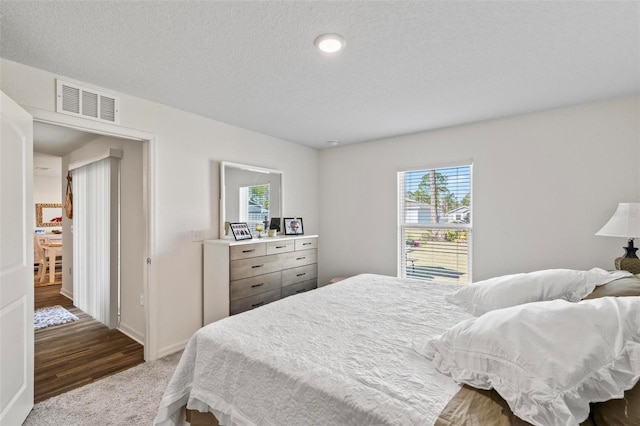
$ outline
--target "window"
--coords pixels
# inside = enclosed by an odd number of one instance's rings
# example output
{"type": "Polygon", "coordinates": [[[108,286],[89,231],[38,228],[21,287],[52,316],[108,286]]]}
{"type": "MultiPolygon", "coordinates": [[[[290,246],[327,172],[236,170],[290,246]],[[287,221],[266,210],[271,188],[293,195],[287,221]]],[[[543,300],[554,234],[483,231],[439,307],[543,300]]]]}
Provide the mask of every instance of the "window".
{"type": "Polygon", "coordinates": [[[398,172],[398,275],[402,277],[446,282],[469,283],[471,278],[471,245],[472,223],[471,186],[471,165],[404,171],[398,172]]]}
{"type": "Polygon", "coordinates": [[[253,186],[240,187],[240,194],[239,198],[240,202],[239,209],[239,217],[240,222],[246,222],[252,232],[255,232],[255,226],[257,223],[261,223],[270,217],[269,211],[270,197],[270,184],[265,184],[253,186]]]}

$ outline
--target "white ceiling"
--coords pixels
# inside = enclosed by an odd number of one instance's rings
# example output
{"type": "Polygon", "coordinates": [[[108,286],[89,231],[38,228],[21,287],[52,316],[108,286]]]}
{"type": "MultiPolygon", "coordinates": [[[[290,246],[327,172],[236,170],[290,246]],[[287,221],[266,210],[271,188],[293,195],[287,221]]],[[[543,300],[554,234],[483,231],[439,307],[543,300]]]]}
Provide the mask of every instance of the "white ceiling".
{"type": "Polygon", "coordinates": [[[273,136],[319,148],[328,147],[327,141],[337,139],[343,144],[438,128],[640,92],[640,2],[624,2],[416,1],[229,1],[7,2],[1,2],[0,53],[2,57],[85,82],[126,93],[273,136]],[[315,38],[324,32],[336,32],[346,37],[346,49],[333,57],[321,54],[312,46],[315,38]]]}
{"type": "Polygon", "coordinates": [[[59,178],[62,174],[62,158],[58,156],[54,156],[40,153],[36,152],[33,158],[34,172],[34,176],[54,177],[59,178]]]}
{"type": "Polygon", "coordinates": [[[53,177],[61,177],[62,173],[62,157],[67,154],[83,146],[89,142],[101,136],[71,128],[39,122],[34,122],[33,129],[33,144],[34,156],[33,160],[34,176],[53,177]]]}
{"type": "Polygon", "coordinates": [[[34,152],[45,154],[51,156],[61,157],[77,149],[100,136],[98,135],[65,127],[38,122],[35,122],[33,138],[34,144],[34,152]]]}

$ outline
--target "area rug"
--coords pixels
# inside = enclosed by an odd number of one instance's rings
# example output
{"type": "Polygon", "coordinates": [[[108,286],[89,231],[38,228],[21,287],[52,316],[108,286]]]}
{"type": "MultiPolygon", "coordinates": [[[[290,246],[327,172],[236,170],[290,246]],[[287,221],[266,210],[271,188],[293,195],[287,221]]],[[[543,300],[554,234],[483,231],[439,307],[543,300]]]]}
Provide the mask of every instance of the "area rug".
{"type": "Polygon", "coordinates": [[[162,396],[180,358],[182,350],[159,360],[148,362],[60,395],[51,398],[36,404],[22,426],[46,426],[59,425],[82,426],[152,426],[162,396]]]}
{"type": "Polygon", "coordinates": [[[37,330],[43,328],[62,324],[79,320],[78,317],[57,304],[56,306],[37,309],[34,313],[34,329],[37,330]]]}

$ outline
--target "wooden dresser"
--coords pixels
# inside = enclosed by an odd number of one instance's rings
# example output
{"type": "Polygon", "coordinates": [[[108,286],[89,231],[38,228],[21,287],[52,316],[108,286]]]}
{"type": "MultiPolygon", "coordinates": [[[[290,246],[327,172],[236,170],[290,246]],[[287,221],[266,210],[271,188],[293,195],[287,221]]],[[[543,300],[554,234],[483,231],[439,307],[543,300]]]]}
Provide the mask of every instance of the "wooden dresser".
{"type": "Polygon", "coordinates": [[[225,317],[249,310],[291,295],[317,288],[317,258],[318,236],[310,236],[292,236],[255,239],[246,241],[222,240],[208,240],[204,242],[203,313],[203,326],[225,317]]]}

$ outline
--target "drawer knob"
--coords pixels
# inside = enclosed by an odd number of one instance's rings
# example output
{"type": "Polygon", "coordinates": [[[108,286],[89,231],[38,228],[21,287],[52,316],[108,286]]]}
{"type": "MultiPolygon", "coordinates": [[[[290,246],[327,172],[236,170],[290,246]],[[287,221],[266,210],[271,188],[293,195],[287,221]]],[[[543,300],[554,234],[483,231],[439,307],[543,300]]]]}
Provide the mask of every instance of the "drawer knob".
{"type": "Polygon", "coordinates": [[[304,256],[303,257],[299,257],[295,259],[297,260],[303,260],[307,258],[304,256]]]}
{"type": "Polygon", "coordinates": [[[305,245],[310,245],[313,243],[308,242],[307,243],[303,243],[303,247],[305,245]]]}
{"type": "Polygon", "coordinates": [[[286,248],[286,246],[276,246],[276,249],[279,249],[286,248]]]}
{"type": "Polygon", "coordinates": [[[242,253],[250,253],[255,251],[255,249],[246,249],[248,250],[243,250],[242,253]]]}
{"type": "Polygon", "coordinates": [[[301,273],[297,274],[297,277],[303,276],[307,274],[305,273],[301,273]]]}
{"type": "Polygon", "coordinates": [[[252,268],[259,268],[265,265],[263,264],[259,264],[261,265],[253,265],[252,268]]]}
{"type": "Polygon", "coordinates": [[[250,287],[255,288],[265,285],[263,284],[265,283],[258,283],[260,284],[255,284],[250,287]]]}
{"type": "Polygon", "coordinates": [[[262,300],[261,302],[254,304],[251,305],[252,308],[255,308],[265,304],[264,300],[263,302],[262,300]]]}

